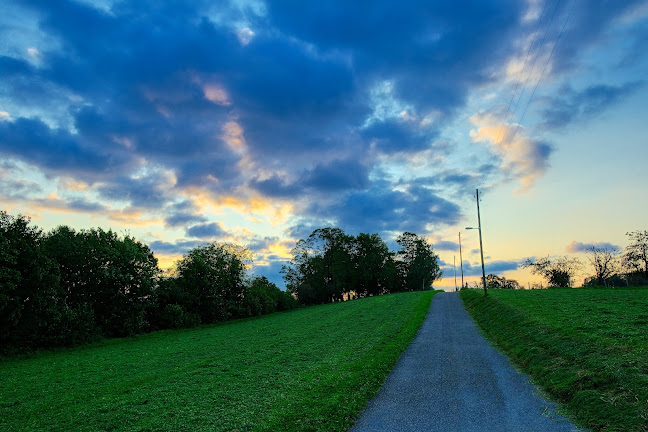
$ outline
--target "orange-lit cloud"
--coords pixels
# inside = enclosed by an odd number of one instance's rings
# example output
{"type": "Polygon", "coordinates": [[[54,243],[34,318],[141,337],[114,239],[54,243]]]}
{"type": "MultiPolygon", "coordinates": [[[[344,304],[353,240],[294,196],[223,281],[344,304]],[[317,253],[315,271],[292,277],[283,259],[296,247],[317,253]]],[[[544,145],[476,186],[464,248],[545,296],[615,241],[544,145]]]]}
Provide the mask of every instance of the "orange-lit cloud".
{"type": "Polygon", "coordinates": [[[86,183],[69,177],[59,178],[58,187],[66,190],[73,191],[83,191],[87,190],[90,186],[86,183]]]}
{"type": "Polygon", "coordinates": [[[502,168],[517,177],[521,185],[515,192],[526,192],[538,178],[544,174],[548,167],[548,156],[552,150],[548,145],[531,139],[521,125],[504,123],[497,117],[487,113],[481,113],[473,116],[470,121],[477,127],[470,132],[473,142],[488,142],[492,147],[494,152],[502,158],[502,168]]]}
{"type": "Polygon", "coordinates": [[[291,217],[295,207],[290,202],[268,199],[252,193],[249,197],[241,193],[241,196],[225,195],[215,195],[203,189],[195,187],[190,187],[183,192],[199,209],[202,213],[213,212],[219,214],[223,214],[223,210],[229,209],[247,216],[251,214],[258,217],[262,216],[274,226],[285,222],[291,217]]]}
{"type": "Polygon", "coordinates": [[[160,217],[146,215],[144,212],[135,210],[114,210],[116,211],[111,211],[106,214],[110,219],[121,224],[124,224],[128,226],[141,226],[160,225],[164,223],[164,219],[160,217]]]}
{"type": "Polygon", "coordinates": [[[227,106],[231,105],[231,103],[228,94],[223,87],[217,84],[204,84],[203,87],[204,97],[208,100],[218,105],[227,106]]]}
{"type": "Polygon", "coordinates": [[[233,151],[237,153],[242,154],[246,151],[246,144],[244,136],[243,129],[240,124],[235,121],[229,121],[223,125],[222,130],[223,133],[222,138],[229,147],[233,151]]]}

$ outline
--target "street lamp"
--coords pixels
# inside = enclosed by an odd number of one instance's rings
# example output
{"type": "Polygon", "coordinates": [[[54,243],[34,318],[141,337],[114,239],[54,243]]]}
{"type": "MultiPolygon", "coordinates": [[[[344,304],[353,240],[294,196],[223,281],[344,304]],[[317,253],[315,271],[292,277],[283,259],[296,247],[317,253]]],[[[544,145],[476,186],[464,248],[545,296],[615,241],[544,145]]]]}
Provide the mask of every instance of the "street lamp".
{"type": "Polygon", "coordinates": [[[482,238],[481,223],[480,219],[479,202],[479,192],[477,188],[476,193],[477,204],[478,218],[478,228],[470,227],[466,227],[467,230],[472,229],[476,229],[479,231],[480,249],[481,259],[482,273],[482,277],[483,285],[485,296],[488,295],[487,291],[485,273],[483,253],[482,238]]]}
{"type": "Polygon", "coordinates": [[[481,229],[478,227],[466,227],[466,230],[476,229],[479,230],[480,244],[481,263],[482,269],[482,278],[485,295],[487,295],[486,281],[485,276],[485,272],[483,255],[483,251],[481,233],[481,229]]]}

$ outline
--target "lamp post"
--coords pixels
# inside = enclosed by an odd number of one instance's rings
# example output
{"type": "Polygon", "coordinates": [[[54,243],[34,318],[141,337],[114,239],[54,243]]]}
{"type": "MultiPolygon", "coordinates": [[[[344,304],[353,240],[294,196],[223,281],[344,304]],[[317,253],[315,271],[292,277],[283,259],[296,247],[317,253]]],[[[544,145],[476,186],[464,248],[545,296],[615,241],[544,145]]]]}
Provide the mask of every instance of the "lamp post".
{"type": "Polygon", "coordinates": [[[453,260],[454,276],[455,287],[455,291],[457,291],[457,280],[456,263],[456,256],[453,256],[453,260]]]}
{"type": "Polygon", "coordinates": [[[485,296],[488,296],[486,284],[485,273],[483,253],[482,236],[480,216],[479,205],[479,193],[477,188],[476,193],[477,201],[478,223],[478,228],[470,227],[466,227],[467,230],[472,229],[476,229],[479,231],[480,249],[481,259],[482,273],[482,277],[483,285],[485,296]]]}

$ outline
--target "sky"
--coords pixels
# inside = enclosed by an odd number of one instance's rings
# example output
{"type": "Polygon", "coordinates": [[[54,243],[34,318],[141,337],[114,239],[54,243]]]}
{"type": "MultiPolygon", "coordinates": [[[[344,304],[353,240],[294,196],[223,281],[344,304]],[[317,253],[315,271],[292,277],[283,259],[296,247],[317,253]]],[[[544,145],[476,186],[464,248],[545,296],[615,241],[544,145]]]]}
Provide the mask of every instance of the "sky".
{"type": "Polygon", "coordinates": [[[481,273],[478,231],[464,228],[477,226],[476,189],[479,195],[486,272],[515,279],[527,287],[540,280],[518,265],[525,258],[574,256],[585,263],[575,282],[592,273],[584,252],[590,245],[622,249],[628,244],[626,232],[647,229],[648,144],[645,129],[648,111],[648,0],[605,1],[601,0],[328,1],[322,2],[242,0],[129,1],[115,0],[2,0],[0,19],[0,203],[9,214],[23,214],[46,231],[64,223],[78,230],[99,227],[131,235],[149,245],[165,269],[189,250],[215,241],[245,245],[255,254],[253,272],[283,286],[280,272],[296,242],[320,227],[337,226],[350,234],[377,233],[394,249],[396,236],[407,230],[427,238],[439,256],[446,276],[434,286],[453,288],[455,267],[460,280],[458,240],[461,233],[464,280],[474,282],[481,273]]]}

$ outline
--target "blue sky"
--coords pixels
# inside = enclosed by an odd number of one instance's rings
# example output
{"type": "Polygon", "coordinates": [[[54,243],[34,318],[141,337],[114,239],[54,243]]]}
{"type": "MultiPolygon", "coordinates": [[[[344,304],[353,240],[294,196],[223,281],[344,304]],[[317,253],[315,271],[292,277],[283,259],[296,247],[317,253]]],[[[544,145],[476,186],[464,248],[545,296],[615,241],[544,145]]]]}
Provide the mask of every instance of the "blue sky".
{"type": "Polygon", "coordinates": [[[623,2],[558,0],[429,2],[359,1],[296,2],[274,1],[22,1],[4,1],[0,18],[0,199],[5,210],[30,216],[34,223],[48,230],[63,223],[78,229],[98,226],[132,234],[149,245],[165,267],[189,249],[216,240],[247,245],[256,255],[254,271],[280,283],[279,271],[295,242],[320,226],[338,226],[352,234],[377,232],[390,243],[405,229],[428,237],[445,264],[447,277],[439,285],[453,285],[453,257],[459,262],[457,243],[462,230],[465,270],[472,281],[480,269],[477,234],[463,228],[476,225],[475,188],[480,188],[486,270],[527,282],[536,280],[516,265],[526,257],[578,255],[591,243],[624,248],[626,232],[645,228],[648,145],[644,128],[648,110],[648,1],[623,2]]]}

